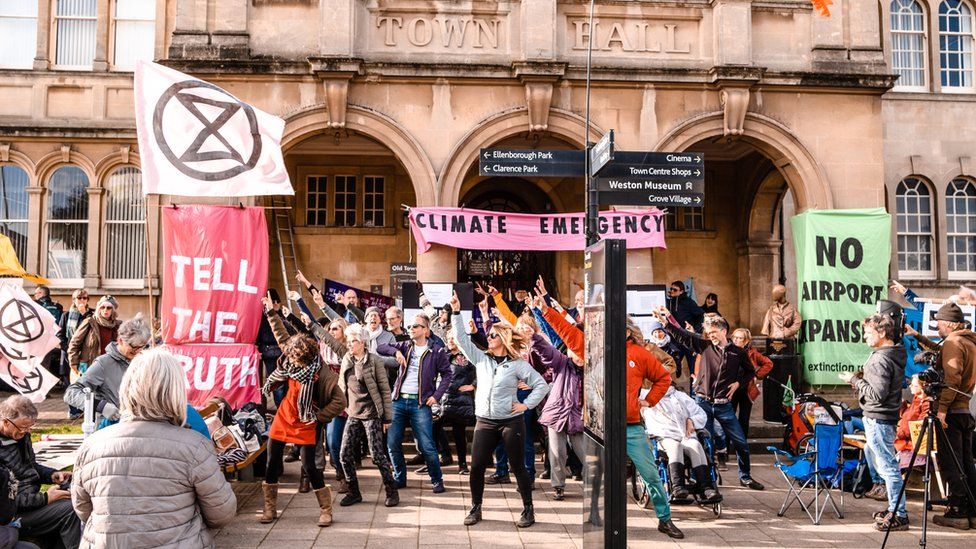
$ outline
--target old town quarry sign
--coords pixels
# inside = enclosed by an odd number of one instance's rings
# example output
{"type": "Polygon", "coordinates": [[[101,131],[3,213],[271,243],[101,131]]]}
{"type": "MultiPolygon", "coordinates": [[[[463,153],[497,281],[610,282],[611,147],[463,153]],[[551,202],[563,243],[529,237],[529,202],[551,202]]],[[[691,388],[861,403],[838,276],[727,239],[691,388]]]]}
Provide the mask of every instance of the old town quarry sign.
{"type": "Polygon", "coordinates": [[[202,181],[219,181],[229,179],[254,168],[261,155],[262,143],[254,110],[251,106],[240,102],[217,86],[198,80],[188,80],[171,85],[160,97],[153,112],[153,135],[162,153],[171,164],[185,175],[202,181]]]}

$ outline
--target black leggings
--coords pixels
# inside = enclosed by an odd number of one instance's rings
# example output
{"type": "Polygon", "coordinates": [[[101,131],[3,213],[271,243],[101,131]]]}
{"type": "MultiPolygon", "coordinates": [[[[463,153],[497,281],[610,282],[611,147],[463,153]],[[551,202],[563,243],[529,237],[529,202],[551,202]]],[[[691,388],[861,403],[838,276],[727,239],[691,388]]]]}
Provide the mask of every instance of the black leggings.
{"type": "Polygon", "coordinates": [[[467,448],[466,429],[471,424],[469,420],[461,418],[452,418],[443,418],[435,422],[433,426],[433,433],[434,439],[442,456],[452,456],[448,442],[447,428],[451,427],[457,456],[458,464],[467,464],[467,448]]]}
{"type": "Polygon", "coordinates": [[[472,459],[470,469],[470,487],[473,504],[480,505],[483,500],[486,470],[493,462],[494,449],[502,440],[509,459],[509,467],[516,477],[518,488],[524,505],[532,505],[532,479],[525,467],[524,456],[525,423],[522,414],[506,420],[493,420],[478,418],[475,428],[472,446],[472,459]]]}
{"type": "MultiPolygon", "coordinates": [[[[268,459],[265,477],[265,482],[269,484],[277,484],[284,469],[283,463],[284,449],[287,442],[269,439],[267,449],[268,459]]],[[[322,489],[325,485],[324,477],[322,471],[315,467],[315,459],[316,445],[297,445],[300,449],[302,467],[313,489],[322,489]]]]}

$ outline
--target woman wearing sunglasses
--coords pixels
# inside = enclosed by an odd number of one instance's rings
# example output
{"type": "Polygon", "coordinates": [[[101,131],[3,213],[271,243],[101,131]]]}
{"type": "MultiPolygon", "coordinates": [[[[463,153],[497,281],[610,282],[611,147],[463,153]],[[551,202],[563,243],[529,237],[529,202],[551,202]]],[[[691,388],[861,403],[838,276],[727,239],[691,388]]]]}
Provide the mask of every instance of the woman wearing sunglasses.
{"type": "Polygon", "coordinates": [[[508,454],[510,466],[516,477],[523,504],[523,511],[516,525],[522,529],[535,523],[532,496],[532,479],[523,462],[525,428],[522,413],[539,405],[550,389],[544,379],[521,357],[529,342],[509,325],[499,324],[489,325],[487,329],[487,351],[482,351],[473,344],[460,313],[461,306],[456,292],[450,303],[453,311],[452,324],[458,348],[475,367],[477,378],[475,397],[475,414],[477,419],[472,446],[470,481],[472,507],[464,521],[464,525],[473,525],[481,521],[486,469],[492,461],[494,448],[502,441],[508,454]],[[531,388],[531,392],[521,403],[516,399],[519,382],[523,382],[531,388]]]}

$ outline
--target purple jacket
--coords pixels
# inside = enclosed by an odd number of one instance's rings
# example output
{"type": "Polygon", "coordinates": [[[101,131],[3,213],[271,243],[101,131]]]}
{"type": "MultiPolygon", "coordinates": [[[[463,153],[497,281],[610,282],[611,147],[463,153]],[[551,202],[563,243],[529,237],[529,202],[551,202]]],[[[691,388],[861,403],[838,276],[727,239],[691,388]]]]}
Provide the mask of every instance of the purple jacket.
{"type": "MultiPolygon", "coordinates": [[[[420,358],[420,392],[419,405],[423,406],[428,398],[432,396],[439,402],[448,388],[452,378],[452,370],[449,357],[443,347],[435,344],[428,338],[428,348],[420,358]],[[440,375],[440,382],[435,385],[438,375],[440,375]]],[[[394,356],[398,350],[406,359],[406,365],[399,366],[397,379],[392,390],[392,399],[397,401],[414,347],[412,340],[393,344],[385,344],[377,346],[377,353],[386,356],[394,356]]]]}
{"type": "Polygon", "coordinates": [[[548,399],[539,418],[539,423],[560,432],[564,431],[571,435],[583,432],[582,412],[581,373],[569,357],[559,351],[541,336],[535,335],[532,339],[532,345],[530,351],[530,362],[534,366],[552,370],[552,379],[548,399]]]}

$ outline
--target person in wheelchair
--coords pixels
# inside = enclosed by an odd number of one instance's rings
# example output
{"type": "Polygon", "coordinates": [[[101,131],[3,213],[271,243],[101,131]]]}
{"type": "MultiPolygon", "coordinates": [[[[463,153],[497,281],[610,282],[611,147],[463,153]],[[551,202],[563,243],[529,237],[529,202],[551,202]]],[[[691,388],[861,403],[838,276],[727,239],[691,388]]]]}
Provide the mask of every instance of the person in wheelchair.
{"type": "Polygon", "coordinates": [[[718,503],[722,498],[713,481],[708,461],[708,455],[697,435],[698,430],[706,428],[707,415],[688,394],[677,390],[673,384],[658,404],[652,407],[642,408],[642,416],[647,434],[657,438],[660,446],[668,457],[668,472],[672,481],[671,496],[673,500],[686,500],[690,494],[686,480],[686,454],[690,462],[690,468],[701,503],[718,503]]]}

